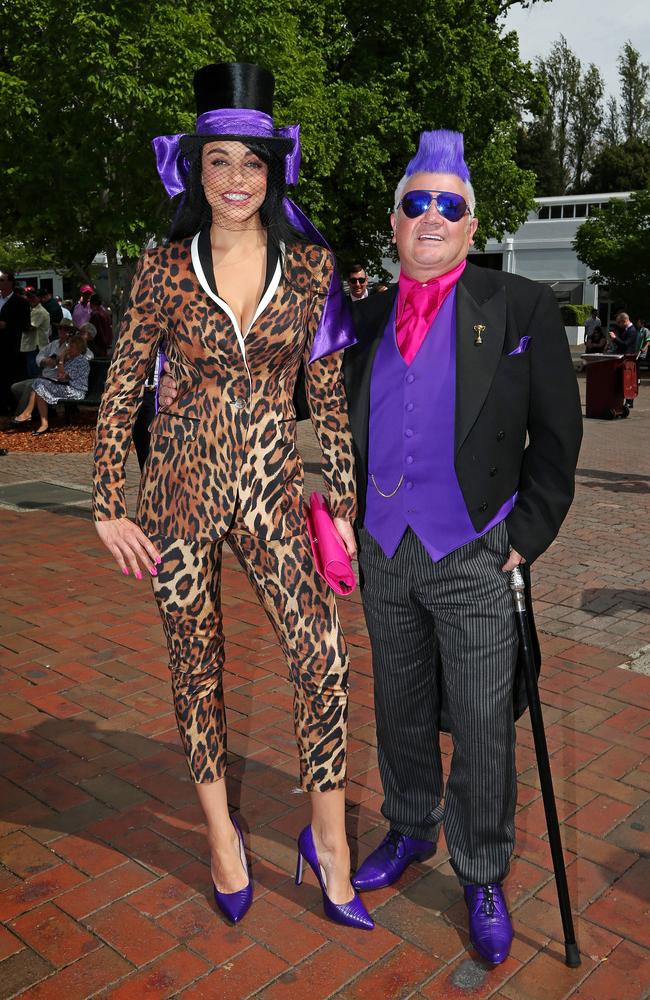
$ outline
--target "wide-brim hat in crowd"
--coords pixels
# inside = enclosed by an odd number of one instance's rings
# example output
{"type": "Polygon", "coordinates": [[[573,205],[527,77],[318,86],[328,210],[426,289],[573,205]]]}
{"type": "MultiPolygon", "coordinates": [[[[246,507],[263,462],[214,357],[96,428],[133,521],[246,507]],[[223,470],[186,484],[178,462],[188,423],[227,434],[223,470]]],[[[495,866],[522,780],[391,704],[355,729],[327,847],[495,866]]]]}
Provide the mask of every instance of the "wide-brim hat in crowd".
{"type": "Polygon", "coordinates": [[[209,64],[195,72],[193,82],[197,113],[195,132],[156,137],[152,142],[161,179],[171,198],[184,190],[187,171],[186,154],[198,139],[220,138],[247,143],[262,143],[285,158],[285,178],[288,185],[297,183],[300,164],[299,124],[277,129],[273,117],[274,76],[270,71],[256,64],[235,62],[209,64]]]}

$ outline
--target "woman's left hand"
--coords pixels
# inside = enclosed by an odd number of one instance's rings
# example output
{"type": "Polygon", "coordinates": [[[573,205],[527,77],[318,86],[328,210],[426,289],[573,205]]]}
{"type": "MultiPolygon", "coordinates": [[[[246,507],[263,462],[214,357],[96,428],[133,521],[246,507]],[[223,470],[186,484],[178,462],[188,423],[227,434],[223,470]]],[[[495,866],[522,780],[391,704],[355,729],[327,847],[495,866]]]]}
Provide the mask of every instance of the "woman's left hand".
{"type": "Polygon", "coordinates": [[[340,536],[346,550],[350,558],[355,558],[357,553],[357,547],[353,527],[347,519],[338,517],[334,517],[333,522],[336,529],[340,536]]]}

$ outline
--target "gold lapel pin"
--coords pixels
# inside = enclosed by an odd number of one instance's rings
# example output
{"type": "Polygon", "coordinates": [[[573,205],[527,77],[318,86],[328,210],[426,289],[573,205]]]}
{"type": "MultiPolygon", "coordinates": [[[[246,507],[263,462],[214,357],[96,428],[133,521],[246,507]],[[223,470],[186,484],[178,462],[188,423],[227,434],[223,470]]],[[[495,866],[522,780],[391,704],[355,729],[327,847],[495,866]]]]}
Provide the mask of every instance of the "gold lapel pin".
{"type": "Polygon", "coordinates": [[[475,346],[479,346],[483,343],[482,339],[482,335],[485,331],[486,327],[482,324],[475,324],[473,328],[475,335],[474,342],[475,346]]]}

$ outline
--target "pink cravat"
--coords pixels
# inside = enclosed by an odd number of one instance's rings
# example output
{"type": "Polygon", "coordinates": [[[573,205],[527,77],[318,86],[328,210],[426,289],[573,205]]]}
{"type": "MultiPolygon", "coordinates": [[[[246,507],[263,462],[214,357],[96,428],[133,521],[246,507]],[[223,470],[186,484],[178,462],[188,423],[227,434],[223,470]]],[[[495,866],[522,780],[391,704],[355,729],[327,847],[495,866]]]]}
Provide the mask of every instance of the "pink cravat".
{"type": "Polygon", "coordinates": [[[458,266],[451,271],[424,284],[419,282],[402,272],[399,281],[396,331],[398,348],[406,364],[411,364],[423,342],[435,317],[447,296],[458,280],[465,267],[464,259],[458,266]]]}

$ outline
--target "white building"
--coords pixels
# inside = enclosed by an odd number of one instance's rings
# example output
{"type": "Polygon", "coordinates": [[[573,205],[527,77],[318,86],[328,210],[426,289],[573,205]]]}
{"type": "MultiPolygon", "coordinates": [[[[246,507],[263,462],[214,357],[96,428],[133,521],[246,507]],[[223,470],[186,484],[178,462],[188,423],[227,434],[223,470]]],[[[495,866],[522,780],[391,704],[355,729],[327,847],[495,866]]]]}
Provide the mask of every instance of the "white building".
{"type": "MultiPolygon", "coordinates": [[[[587,304],[598,308],[603,322],[609,322],[609,303],[608,290],[590,282],[592,272],[576,256],[572,243],[581,224],[605,204],[614,199],[628,200],[630,192],[601,194],[572,195],[538,198],[525,223],[514,234],[506,233],[501,241],[493,239],[487,240],[484,252],[472,251],[469,258],[474,263],[517,274],[551,285],[559,303],[587,304]]],[[[480,204],[478,212],[480,227],[480,204]]]]}

